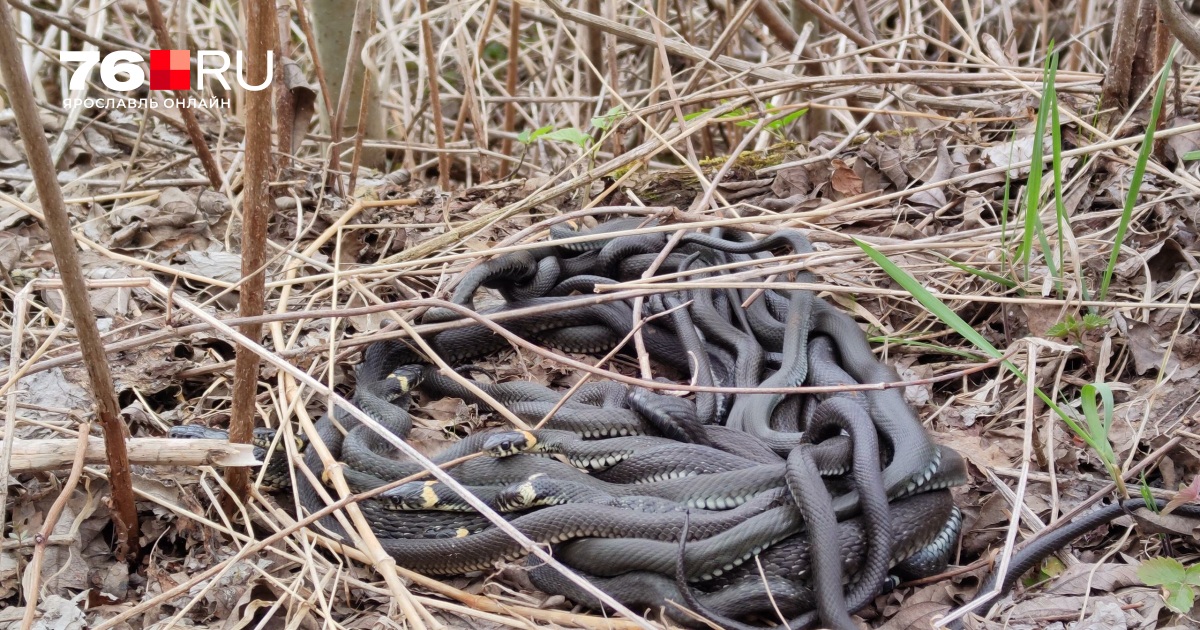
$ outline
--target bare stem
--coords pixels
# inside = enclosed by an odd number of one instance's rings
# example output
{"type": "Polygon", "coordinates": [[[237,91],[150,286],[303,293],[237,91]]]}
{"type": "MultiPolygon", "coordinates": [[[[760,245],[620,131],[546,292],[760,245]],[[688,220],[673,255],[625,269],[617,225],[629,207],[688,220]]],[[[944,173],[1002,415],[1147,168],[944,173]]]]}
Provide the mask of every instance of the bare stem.
{"type": "MultiPolygon", "coordinates": [[[[221,172],[214,156],[208,146],[194,112],[190,107],[182,106],[177,108],[184,122],[186,130],[212,186],[216,190],[221,190],[222,186],[221,172]]],[[[170,49],[174,48],[165,24],[165,20],[158,0],[146,0],[147,12],[158,43],[164,49],[170,49]]],[[[179,98],[186,99],[190,96],[190,90],[181,90],[176,92],[179,98]]]]}
{"type": "MultiPolygon", "coordinates": [[[[243,221],[241,271],[243,282],[239,296],[239,316],[256,317],[262,315],[265,302],[265,281],[264,274],[266,233],[270,207],[271,98],[268,90],[248,91],[246,98],[246,136],[242,214],[243,221]]],[[[236,354],[229,435],[232,442],[246,444],[252,440],[258,379],[259,356],[239,347],[236,354]]],[[[248,71],[250,84],[259,85],[266,79],[267,65],[263,63],[274,44],[273,3],[269,0],[248,0],[245,5],[249,63],[248,71]]],[[[226,480],[235,496],[245,496],[248,485],[248,469],[231,467],[226,470],[226,480]]],[[[240,333],[252,339],[261,339],[262,323],[251,322],[240,327],[240,333]]]]}
{"type": "Polygon", "coordinates": [[[0,12],[0,68],[38,192],[56,263],[62,278],[65,300],[75,325],[100,423],[104,429],[112,490],[113,516],[118,558],[138,553],[138,521],[125,442],[125,428],[121,421],[109,367],[88,294],[64,200],[39,117],[29,79],[25,72],[9,7],[6,2],[0,12]]]}

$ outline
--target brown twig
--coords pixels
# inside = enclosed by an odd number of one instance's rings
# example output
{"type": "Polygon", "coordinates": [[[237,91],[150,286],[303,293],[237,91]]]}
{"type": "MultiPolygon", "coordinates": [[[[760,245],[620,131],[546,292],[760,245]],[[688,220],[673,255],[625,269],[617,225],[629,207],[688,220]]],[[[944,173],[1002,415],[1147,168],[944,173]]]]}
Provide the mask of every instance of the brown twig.
{"type": "MultiPolygon", "coordinates": [[[[185,105],[177,108],[184,122],[189,137],[213,188],[218,191],[222,189],[222,181],[221,172],[214,156],[209,148],[194,112],[191,107],[185,105]]],[[[158,0],[146,0],[147,13],[154,31],[157,42],[164,49],[171,49],[175,47],[171,40],[158,0]]],[[[185,100],[191,98],[191,89],[175,91],[177,97],[185,100]]],[[[251,74],[256,64],[251,64],[251,74]]],[[[258,85],[261,81],[251,85],[258,85]]]]}
{"type": "MultiPolygon", "coordinates": [[[[269,90],[249,91],[246,96],[246,125],[245,158],[243,175],[241,287],[239,294],[239,316],[244,317],[257,317],[263,314],[265,302],[265,242],[271,203],[269,186],[271,163],[271,100],[269,90]]],[[[253,437],[259,361],[257,354],[239,348],[236,353],[229,431],[230,442],[248,444],[253,437]]],[[[244,5],[247,22],[248,57],[252,60],[264,60],[274,46],[274,6],[270,0],[247,0],[244,5]]],[[[226,481],[235,496],[245,496],[250,475],[245,468],[231,467],[226,469],[226,481]]],[[[261,85],[265,80],[268,67],[264,63],[250,63],[248,70],[250,85],[261,85]]],[[[248,323],[240,327],[240,332],[250,338],[261,339],[262,323],[248,323]]]]}
{"type": "Polygon", "coordinates": [[[450,156],[446,151],[446,137],[440,97],[439,79],[442,73],[437,60],[430,22],[428,0],[418,0],[418,7],[421,16],[420,20],[421,42],[427,68],[429,95],[434,127],[433,131],[438,150],[437,156],[439,173],[438,184],[443,191],[449,191],[449,180],[451,164],[450,156]]]}
{"type": "MultiPolygon", "coordinates": [[[[508,38],[508,56],[506,72],[505,93],[510,97],[515,97],[517,90],[517,74],[519,65],[521,14],[518,3],[514,2],[509,9],[508,38]]],[[[504,104],[503,130],[505,134],[501,144],[500,152],[506,156],[512,156],[512,135],[515,131],[516,111],[516,102],[510,101],[504,104]]],[[[499,177],[504,178],[508,173],[508,163],[501,161],[499,169],[499,177]]]]}
{"type": "Polygon", "coordinates": [[[291,171],[294,158],[293,153],[295,106],[295,96],[285,81],[285,65],[292,52],[288,44],[290,37],[291,13],[287,2],[281,2],[276,7],[276,27],[272,38],[271,49],[276,51],[275,84],[276,150],[277,156],[276,172],[287,173],[291,171]]]}
{"type": "Polygon", "coordinates": [[[1159,11],[1162,19],[1170,31],[1179,41],[1195,58],[1200,59],[1200,32],[1193,26],[1192,21],[1173,0],[1157,0],[1159,11]]]}
{"type": "Polygon", "coordinates": [[[119,558],[138,554],[138,521],[125,442],[125,428],[121,420],[109,368],[92,308],[65,204],[39,117],[31,86],[23,65],[10,10],[4,3],[0,12],[0,69],[23,141],[29,166],[34,176],[55,258],[63,283],[66,302],[75,325],[99,419],[104,431],[112,479],[113,518],[119,558]]]}
{"type": "Polygon", "coordinates": [[[26,575],[29,575],[29,585],[26,595],[26,606],[21,625],[21,630],[29,630],[33,624],[41,583],[42,563],[48,542],[58,524],[58,520],[71,497],[82,474],[90,431],[90,423],[85,421],[79,426],[79,437],[70,473],[59,494],[46,514],[42,528],[36,536],[34,549],[26,575]]]}

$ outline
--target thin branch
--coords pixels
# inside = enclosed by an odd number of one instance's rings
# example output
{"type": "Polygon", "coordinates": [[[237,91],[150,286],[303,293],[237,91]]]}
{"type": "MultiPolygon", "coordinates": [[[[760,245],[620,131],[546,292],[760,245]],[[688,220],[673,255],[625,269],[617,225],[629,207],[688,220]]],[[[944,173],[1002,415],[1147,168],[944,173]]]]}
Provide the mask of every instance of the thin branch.
{"type": "MultiPolygon", "coordinates": [[[[184,122],[189,137],[213,188],[218,191],[222,189],[222,182],[221,171],[214,156],[210,150],[195,114],[191,107],[185,105],[177,108],[184,122]]],[[[175,47],[170,37],[158,0],[146,0],[147,12],[158,43],[164,49],[170,50],[175,47]]],[[[175,91],[178,98],[186,100],[191,98],[191,89],[175,91]]]]}
{"type": "Polygon", "coordinates": [[[0,7],[0,68],[38,192],[55,260],[62,279],[65,299],[78,336],[98,417],[103,428],[112,480],[113,522],[117,540],[117,554],[121,559],[139,554],[137,514],[125,441],[126,428],[121,420],[109,367],[90,301],[64,200],[39,116],[32,89],[23,64],[10,9],[4,2],[0,7]]]}
{"type": "MultiPolygon", "coordinates": [[[[271,162],[271,101],[269,89],[246,93],[246,125],[245,158],[243,173],[241,288],[239,295],[239,315],[244,318],[254,318],[263,315],[265,303],[265,273],[267,226],[271,210],[271,200],[269,186],[271,162]]],[[[258,355],[238,347],[236,354],[231,409],[229,438],[232,443],[249,444],[253,436],[259,365],[258,355]]],[[[249,58],[248,80],[251,85],[261,85],[266,79],[268,66],[263,62],[274,47],[274,8],[271,0],[247,0],[244,4],[249,58]]],[[[250,472],[244,468],[231,467],[226,469],[226,480],[235,497],[246,496],[250,472]]],[[[254,322],[240,326],[240,333],[252,339],[262,339],[262,323],[254,322]]]]}

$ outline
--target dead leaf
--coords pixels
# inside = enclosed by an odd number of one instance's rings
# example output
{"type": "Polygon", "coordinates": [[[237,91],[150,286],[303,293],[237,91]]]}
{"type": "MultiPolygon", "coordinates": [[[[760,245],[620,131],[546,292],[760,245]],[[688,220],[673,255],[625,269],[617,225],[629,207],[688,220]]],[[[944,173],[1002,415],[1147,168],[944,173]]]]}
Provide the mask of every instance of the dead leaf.
{"type": "Polygon", "coordinates": [[[807,198],[812,189],[812,185],[808,169],[801,167],[793,167],[779,171],[776,175],[771,187],[775,197],[780,199],[798,197],[807,198]]]}
{"type": "Polygon", "coordinates": [[[11,166],[24,163],[25,159],[24,151],[15,138],[15,126],[11,125],[4,125],[0,127],[0,166],[11,166]]]}
{"type": "MultiPolygon", "coordinates": [[[[926,183],[937,182],[951,178],[954,173],[954,164],[944,143],[938,145],[936,152],[936,158],[915,178],[926,183]]],[[[910,198],[910,202],[915,205],[921,205],[933,208],[941,208],[947,205],[948,201],[945,192],[942,187],[915,192],[910,198]]]]}
{"type": "Polygon", "coordinates": [[[316,110],[317,91],[315,87],[307,81],[303,71],[295,61],[287,56],[280,60],[283,71],[283,84],[291,93],[293,99],[292,110],[293,120],[283,122],[290,125],[292,129],[292,155],[297,154],[316,110]]]}
{"type": "Polygon", "coordinates": [[[1143,508],[1133,514],[1146,533],[1154,533],[1171,534],[1191,537],[1195,539],[1200,539],[1200,519],[1170,514],[1155,514],[1143,508]]]}
{"type": "Polygon", "coordinates": [[[36,619],[32,626],[33,630],[83,630],[88,627],[84,613],[79,604],[55,594],[51,594],[45,597],[39,602],[38,609],[42,611],[42,615],[36,619]]]}
{"type": "Polygon", "coordinates": [[[1169,238],[1164,240],[1158,252],[1150,256],[1147,261],[1151,279],[1157,282],[1168,282],[1175,278],[1180,271],[1193,270],[1197,269],[1197,262],[1194,256],[1186,251],[1175,239],[1169,238]]]}
{"type": "Polygon", "coordinates": [[[24,221],[31,220],[31,216],[23,210],[15,206],[7,204],[0,203],[0,230],[6,230],[24,221]]]}
{"type": "Polygon", "coordinates": [[[1134,360],[1134,367],[1137,374],[1142,375],[1151,370],[1161,368],[1165,351],[1150,325],[1134,320],[1126,320],[1127,326],[1126,333],[1126,342],[1134,360]]]}
{"type": "MultiPolygon", "coordinates": [[[[1023,135],[1011,141],[994,145],[984,150],[983,154],[995,167],[1009,167],[1010,165],[1031,160],[1036,139],[1031,135],[1023,135]]],[[[1014,179],[1026,177],[1030,170],[1028,165],[1009,170],[1009,176],[1014,179]]],[[[1044,138],[1043,154],[1049,154],[1050,148],[1050,138],[1047,134],[1044,138]]]]}
{"type": "Polygon", "coordinates": [[[1052,305],[1036,304],[1023,304],[1019,307],[1025,316],[1027,329],[1030,334],[1044,338],[1050,329],[1062,321],[1063,313],[1062,307],[1052,305]]]}
{"type": "Polygon", "coordinates": [[[904,171],[902,163],[902,156],[899,150],[885,144],[875,134],[863,147],[863,153],[873,157],[881,173],[886,176],[897,189],[903,189],[909,182],[908,174],[904,171]]]}
{"type": "Polygon", "coordinates": [[[993,61],[1002,66],[1015,67],[1017,65],[1008,55],[993,35],[985,32],[980,34],[979,38],[980,42],[987,54],[993,61]]]}
{"type": "Polygon", "coordinates": [[[950,604],[927,601],[909,604],[899,609],[895,615],[878,629],[883,630],[926,630],[933,627],[933,622],[936,618],[944,616],[950,611],[950,604]]]}
{"type": "Polygon", "coordinates": [[[241,258],[238,254],[229,253],[221,251],[210,251],[202,252],[192,251],[183,253],[184,262],[172,265],[188,272],[208,278],[234,283],[240,280],[241,258]]]}
{"type": "MultiPolygon", "coordinates": [[[[1177,164],[1183,162],[1183,157],[1188,153],[1200,149],[1200,134],[1194,131],[1188,133],[1173,135],[1166,139],[1162,148],[1164,156],[1172,163],[1177,164]]],[[[1183,116],[1175,116],[1170,124],[1171,128],[1187,126],[1195,124],[1196,120],[1183,116]]]]}
{"type": "MultiPolygon", "coordinates": [[[[7,231],[0,231],[0,268],[5,272],[10,272],[16,268],[24,251],[29,239],[7,231]]],[[[0,215],[2,215],[4,209],[0,206],[0,215]]]]}
{"type": "Polygon", "coordinates": [[[1137,567],[1131,565],[1106,563],[1098,566],[1090,563],[1079,563],[1069,567],[1056,578],[1046,590],[1057,595],[1084,595],[1091,592],[1111,593],[1129,586],[1142,585],[1136,575],[1137,567]]]}
{"type": "Polygon", "coordinates": [[[833,171],[830,177],[830,183],[832,188],[837,192],[845,196],[853,196],[863,193],[863,180],[842,160],[838,159],[834,159],[831,163],[833,167],[833,171]]]}

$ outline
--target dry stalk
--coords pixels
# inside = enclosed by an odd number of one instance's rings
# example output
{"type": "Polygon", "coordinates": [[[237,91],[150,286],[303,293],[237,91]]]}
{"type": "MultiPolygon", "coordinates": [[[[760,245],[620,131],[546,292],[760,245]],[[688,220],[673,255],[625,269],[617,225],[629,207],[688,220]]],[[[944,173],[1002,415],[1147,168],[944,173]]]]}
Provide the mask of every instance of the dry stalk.
{"type": "MultiPolygon", "coordinates": [[[[271,210],[270,180],[271,160],[271,99],[269,90],[249,91],[246,95],[246,120],[245,163],[243,169],[241,287],[239,294],[239,315],[245,319],[263,315],[265,301],[265,274],[267,226],[271,210]]],[[[238,347],[235,364],[229,432],[229,440],[234,443],[249,444],[253,436],[259,362],[258,355],[238,347]]],[[[262,85],[269,69],[265,63],[257,63],[274,53],[274,4],[269,0],[247,0],[244,4],[249,63],[248,72],[250,85],[262,85]]],[[[226,481],[235,497],[247,496],[249,473],[245,468],[231,467],[226,469],[226,481]]],[[[239,328],[242,334],[254,340],[262,337],[262,324],[248,323],[239,328]]]]}
{"type": "MultiPolygon", "coordinates": [[[[187,106],[177,108],[186,128],[189,137],[214,190],[220,191],[223,186],[222,182],[221,171],[214,156],[209,148],[203,132],[193,110],[187,106]]],[[[164,49],[170,50],[176,48],[171,39],[158,0],[146,0],[147,13],[159,45],[164,49]]],[[[191,97],[190,89],[175,92],[179,98],[186,99],[191,97]]]]}
{"type": "MultiPolygon", "coordinates": [[[[509,8],[508,38],[508,58],[506,72],[505,93],[510,97],[517,97],[517,73],[519,68],[521,15],[518,2],[514,1],[509,8]]],[[[500,151],[503,156],[512,156],[512,139],[515,131],[516,117],[516,101],[507,101],[504,106],[503,130],[504,134],[500,151]]],[[[508,175],[508,162],[501,161],[498,176],[502,179],[508,175]]]]}
{"type": "Polygon", "coordinates": [[[441,190],[448,191],[451,165],[450,156],[446,151],[446,136],[441,105],[439,81],[441,74],[437,59],[430,22],[428,0],[418,0],[418,6],[421,17],[420,25],[422,49],[425,60],[429,88],[430,106],[433,118],[433,131],[437,145],[438,183],[441,190]]]}
{"type": "Polygon", "coordinates": [[[46,513],[44,525],[35,538],[35,544],[31,560],[26,570],[28,589],[25,596],[26,604],[20,630],[28,630],[32,627],[39,597],[41,582],[42,564],[47,544],[56,527],[63,510],[73,494],[82,474],[90,433],[90,422],[85,421],[79,425],[79,436],[71,469],[60,493],[46,513]]]}
{"type": "MultiPolygon", "coordinates": [[[[29,303],[29,295],[32,289],[32,283],[20,288],[13,300],[13,320],[9,354],[8,379],[4,387],[0,387],[0,395],[6,390],[8,383],[17,383],[21,376],[21,369],[28,369],[29,363],[21,365],[21,361],[29,303]]],[[[11,459],[14,448],[17,420],[18,392],[7,393],[3,439],[0,443],[0,479],[8,480],[10,472],[11,459]]],[[[0,534],[4,533],[7,517],[8,493],[8,483],[0,483],[0,534]]]]}
{"type": "MultiPolygon", "coordinates": [[[[127,441],[130,464],[144,466],[200,466],[209,465],[232,466],[245,466],[255,464],[252,447],[248,445],[232,445],[223,440],[196,439],[192,440],[161,438],[134,438],[127,441]]],[[[8,443],[11,447],[10,472],[16,474],[42,471],[59,470],[70,465],[75,456],[75,449],[68,441],[59,439],[44,439],[28,440],[16,439],[8,443]]],[[[84,464],[104,464],[106,457],[102,442],[98,439],[91,439],[87,444],[84,464]]]]}
{"type": "Polygon", "coordinates": [[[35,180],[53,250],[63,283],[66,302],[75,325],[100,423],[103,427],[112,479],[113,518],[118,544],[118,558],[138,554],[138,522],[125,443],[125,428],[121,420],[109,368],[90,302],[69,219],[38,113],[36,104],[15,37],[16,32],[8,6],[2,4],[0,12],[0,68],[35,180]]]}

